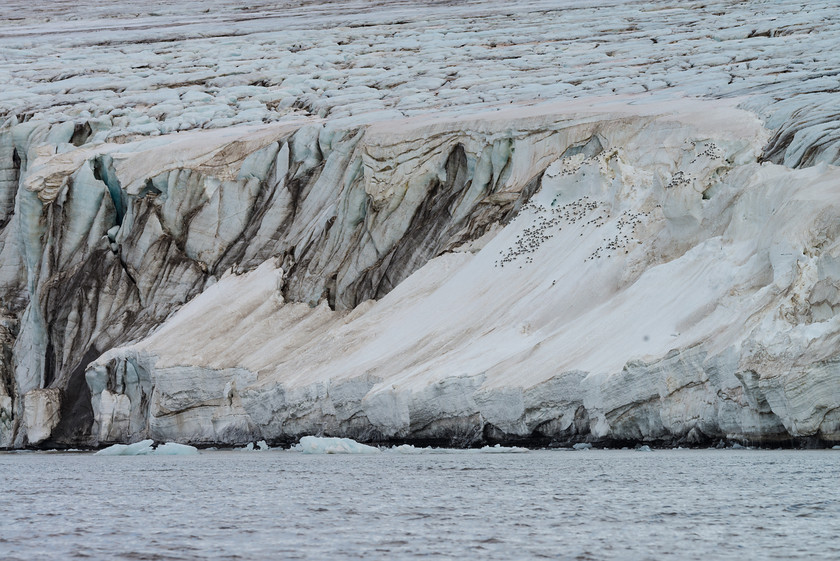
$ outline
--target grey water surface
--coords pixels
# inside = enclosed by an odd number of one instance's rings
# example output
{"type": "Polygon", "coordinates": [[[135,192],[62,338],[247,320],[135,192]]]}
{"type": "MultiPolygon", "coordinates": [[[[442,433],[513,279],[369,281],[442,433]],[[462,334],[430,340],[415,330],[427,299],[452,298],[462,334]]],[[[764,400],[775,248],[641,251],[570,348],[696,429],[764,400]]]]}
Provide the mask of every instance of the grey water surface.
{"type": "Polygon", "coordinates": [[[100,457],[87,453],[0,453],[0,558],[7,560],[78,559],[190,560],[207,559],[371,559],[375,560],[414,559],[835,559],[840,558],[840,489],[838,477],[839,451],[693,450],[656,450],[648,453],[629,450],[537,451],[520,454],[490,454],[473,452],[355,455],[312,455],[272,450],[264,452],[216,451],[193,456],[100,457]]]}

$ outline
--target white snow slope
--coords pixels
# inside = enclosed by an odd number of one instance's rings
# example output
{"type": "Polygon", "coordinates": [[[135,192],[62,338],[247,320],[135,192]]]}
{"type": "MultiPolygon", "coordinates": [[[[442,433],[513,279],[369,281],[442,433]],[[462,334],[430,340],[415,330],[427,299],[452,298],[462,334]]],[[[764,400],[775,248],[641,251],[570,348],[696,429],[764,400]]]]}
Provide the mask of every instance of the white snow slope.
{"type": "Polygon", "coordinates": [[[632,441],[701,443],[720,438],[773,442],[806,439],[840,442],[840,254],[839,138],[836,125],[838,9],[830,3],[811,2],[807,11],[775,3],[710,2],[686,6],[666,2],[574,4],[473,2],[467,6],[417,2],[286,5],[271,3],[159,2],[153,12],[134,14],[91,0],[71,9],[35,1],[0,9],[8,24],[0,32],[3,124],[0,128],[0,447],[162,441],[236,444],[322,434],[367,441],[434,440],[463,445],[485,441],[632,441]]]}

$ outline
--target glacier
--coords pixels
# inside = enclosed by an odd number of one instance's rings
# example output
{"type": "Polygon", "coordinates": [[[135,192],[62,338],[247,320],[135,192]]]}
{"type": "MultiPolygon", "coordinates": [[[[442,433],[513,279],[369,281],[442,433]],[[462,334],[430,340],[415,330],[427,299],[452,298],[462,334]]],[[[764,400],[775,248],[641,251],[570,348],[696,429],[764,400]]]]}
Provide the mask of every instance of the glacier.
{"type": "Polygon", "coordinates": [[[762,444],[840,443],[840,266],[836,73],[825,71],[840,33],[833,5],[816,1],[805,15],[775,3],[760,17],[721,1],[687,11],[662,3],[616,3],[607,12],[594,4],[567,11],[539,1],[512,9],[478,1],[473,20],[430,29],[429,17],[463,16],[464,7],[410,2],[376,8],[353,2],[314,12],[260,3],[246,19],[225,2],[204,16],[193,1],[133,19],[103,18],[100,3],[83,1],[74,22],[47,21],[55,8],[37,3],[22,11],[23,24],[0,37],[8,86],[0,100],[0,448],[110,445],[154,441],[210,446],[291,443],[310,435],[376,442],[454,445],[628,443],[704,445],[721,439],[762,444]],[[227,48],[208,50],[211,34],[227,48]]]}

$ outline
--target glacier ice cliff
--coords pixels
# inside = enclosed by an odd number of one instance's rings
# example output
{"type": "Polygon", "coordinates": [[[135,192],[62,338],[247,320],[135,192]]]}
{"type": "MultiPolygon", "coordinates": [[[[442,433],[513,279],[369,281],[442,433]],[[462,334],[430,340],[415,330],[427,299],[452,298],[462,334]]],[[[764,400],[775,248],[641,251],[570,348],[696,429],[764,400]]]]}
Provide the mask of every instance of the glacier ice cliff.
{"type": "Polygon", "coordinates": [[[16,447],[46,441],[108,443],[145,439],[234,444],[259,439],[278,441],[316,432],[372,440],[511,440],[519,438],[705,441],[717,437],[770,441],[810,435],[833,441],[838,435],[836,376],[838,282],[836,169],[825,165],[796,170],[757,161],[769,135],[753,115],[718,102],[635,103],[593,100],[460,115],[385,121],[347,129],[317,121],[199,131],[121,144],[103,144],[56,154],[25,150],[25,137],[14,145],[25,157],[14,209],[3,235],[4,291],[10,298],[5,372],[3,444],[16,447]]]}
{"type": "MultiPolygon", "coordinates": [[[[364,26],[329,31],[339,43],[297,60],[300,44],[289,51],[290,65],[322,60],[328,69],[293,92],[272,102],[273,78],[247,73],[247,89],[217,67],[198,82],[174,83],[181,61],[135,49],[166,37],[126,38],[133,86],[119,91],[92,71],[26,83],[31,99],[20,92],[23,63],[43,48],[25,43],[48,24],[36,22],[0,40],[10,54],[14,87],[0,97],[0,274],[0,447],[104,445],[150,440],[202,444],[282,443],[312,434],[376,441],[446,442],[461,445],[490,442],[675,442],[699,445],[723,438],[764,443],[840,440],[840,205],[835,102],[824,97],[836,75],[813,75],[814,90],[783,100],[776,68],[753,70],[718,52],[721,42],[758,50],[813,30],[815,47],[835,36],[833,24],[792,20],[787,29],[749,30],[733,24],[721,36],[695,38],[685,76],[709,88],[661,95],[676,58],[649,61],[648,84],[576,39],[582,57],[580,91],[559,91],[556,76],[539,88],[509,89],[494,84],[522,76],[502,63],[518,44],[485,46],[501,73],[461,84],[470,65],[462,60],[445,80],[419,72],[406,92],[398,74],[376,74],[395,98],[380,97],[373,84],[331,83],[356,68],[350,58],[331,58],[343,45],[392,27],[411,58],[420,16],[408,15],[402,27],[363,10],[364,26]],[[448,102],[458,91],[469,101],[459,107],[448,102]],[[163,70],[149,71],[144,60],[156,61],[163,70]]],[[[665,40],[637,12],[638,28],[593,34],[622,53],[629,32],[637,55],[665,40]]],[[[569,25],[534,8],[514,23],[485,5],[489,20],[523,39],[536,19],[547,17],[546,29],[566,32],[569,25]]],[[[78,28],[55,44],[60,57],[87,51],[89,64],[105,55],[78,28]]],[[[523,75],[537,78],[553,59],[547,43],[532,52],[523,75]]],[[[457,42],[477,48],[475,30],[454,26],[457,42]]],[[[273,37],[255,17],[253,36],[273,37]]]]}

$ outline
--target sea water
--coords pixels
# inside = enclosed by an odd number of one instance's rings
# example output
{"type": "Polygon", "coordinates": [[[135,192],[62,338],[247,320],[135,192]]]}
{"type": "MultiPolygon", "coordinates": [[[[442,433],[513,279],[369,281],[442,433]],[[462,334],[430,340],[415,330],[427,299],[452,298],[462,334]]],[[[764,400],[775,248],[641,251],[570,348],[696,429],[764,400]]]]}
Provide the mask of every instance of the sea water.
{"type": "Polygon", "coordinates": [[[95,456],[91,453],[0,453],[0,558],[5,560],[76,559],[133,559],[137,560],[262,559],[581,559],[837,559],[840,555],[840,451],[694,450],[624,450],[532,451],[521,454],[488,454],[471,452],[347,455],[310,455],[273,449],[265,452],[215,451],[192,456],[95,456]]]}

